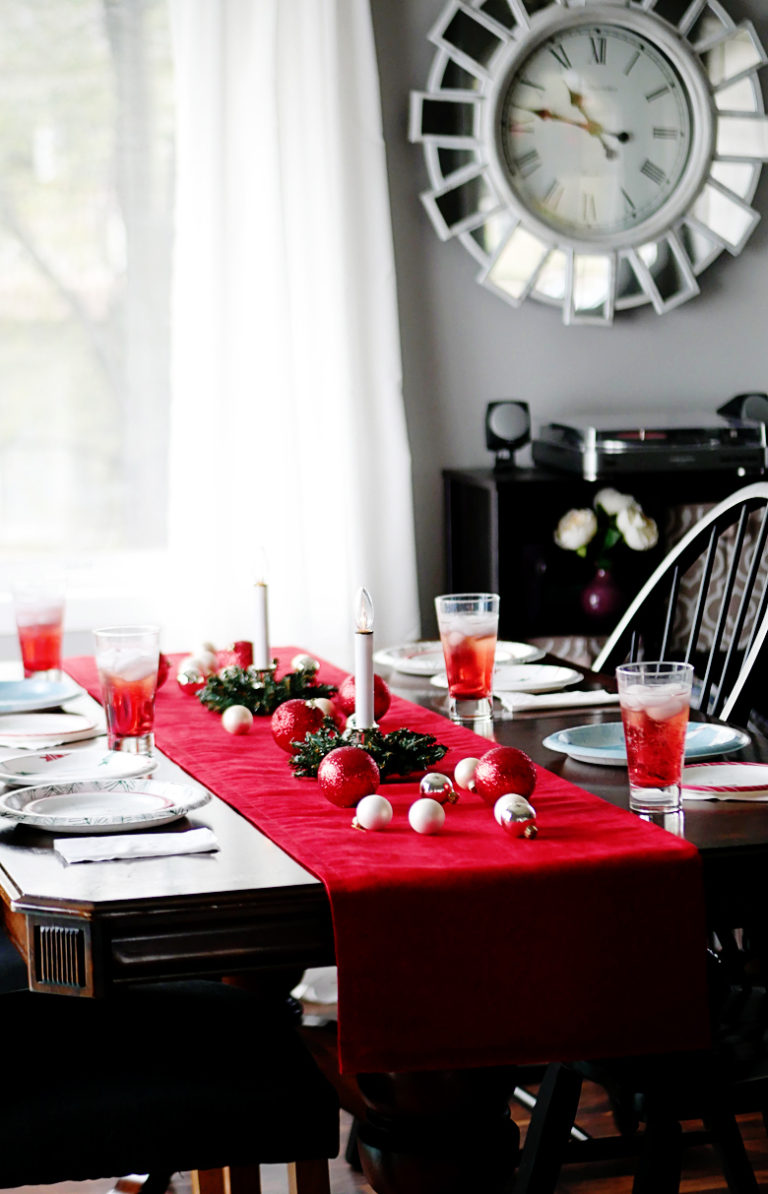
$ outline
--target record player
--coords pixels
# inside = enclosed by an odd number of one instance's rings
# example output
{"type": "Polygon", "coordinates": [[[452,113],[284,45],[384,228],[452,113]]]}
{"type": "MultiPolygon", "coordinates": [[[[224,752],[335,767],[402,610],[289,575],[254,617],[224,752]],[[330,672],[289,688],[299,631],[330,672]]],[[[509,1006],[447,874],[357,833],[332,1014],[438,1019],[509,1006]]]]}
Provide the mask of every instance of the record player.
{"type": "Polygon", "coordinates": [[[743,475],[762,473],[768,462],[766,424],[756,420],[729,418],[710,412],[680,412],[656,411],[644,413],[642,422],[633,420],[631,415],[580,414],[572,417],[568,423],[554,422],[543,425],[532,443],[532,456],[536,464],[577,473],[591,482],[614,474],[682,470],[733,470],[743,475]]]}

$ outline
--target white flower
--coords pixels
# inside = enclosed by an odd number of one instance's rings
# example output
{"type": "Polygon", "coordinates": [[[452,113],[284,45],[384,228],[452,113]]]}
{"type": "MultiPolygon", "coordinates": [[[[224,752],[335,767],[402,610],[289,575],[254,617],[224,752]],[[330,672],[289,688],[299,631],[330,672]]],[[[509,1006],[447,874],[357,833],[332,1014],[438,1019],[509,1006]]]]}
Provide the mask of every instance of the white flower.
{"type": "Polygon", "coordinates": [[[656,522],[644,514],[642,510],[637,504],[633,504],[619,511],[616,518],[616,524],[629,548],[638,551],[645,551],[655,546],[658,541],[658,530],[656,522]]]}
{"type": "Polygon", "coordinates": [[[597,519],[592,509],[571,509],[560,519],[555,532],[555,541],[559,547],[569,550],[577,551],[587,545],[593,538],[597,530],[597,519]]]}
{"type": "Polygon", "coordinates": [[[629,495],[623,494],[613,488],[602,488],[594,497],[594,503],[595,508],[602,507],[606,514],[610,516],[618,515],[621,511],[633,506],[637,505],[634,498],[629,495]]]}

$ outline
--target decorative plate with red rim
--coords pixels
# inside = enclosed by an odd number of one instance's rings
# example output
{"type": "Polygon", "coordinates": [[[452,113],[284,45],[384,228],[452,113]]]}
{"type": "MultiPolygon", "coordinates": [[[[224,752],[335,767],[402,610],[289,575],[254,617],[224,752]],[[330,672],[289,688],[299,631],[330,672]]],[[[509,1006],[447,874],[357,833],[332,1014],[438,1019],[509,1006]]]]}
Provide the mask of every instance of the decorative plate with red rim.
{"type": "Polygon", "coordinates": [[[747,800],[768,801],[768,765],[760,763],[740,762],[731,763],[713,762],[693,765],[685,767],[682,774],[682,795],[691,800],[747,800]]]}

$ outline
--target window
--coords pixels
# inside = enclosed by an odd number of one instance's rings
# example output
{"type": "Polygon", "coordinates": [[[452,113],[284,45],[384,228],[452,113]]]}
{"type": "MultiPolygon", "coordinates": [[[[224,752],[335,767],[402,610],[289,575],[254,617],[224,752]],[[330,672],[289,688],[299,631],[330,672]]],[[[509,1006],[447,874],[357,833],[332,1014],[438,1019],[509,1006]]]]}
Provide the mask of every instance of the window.
{"type": "Polygon", "coordinates": [[[168,342],[173,152],[172,80],[166,0],[3,0],[0,46],[0,559],[159,547],[163,546],[168,412],[168,342]]]}

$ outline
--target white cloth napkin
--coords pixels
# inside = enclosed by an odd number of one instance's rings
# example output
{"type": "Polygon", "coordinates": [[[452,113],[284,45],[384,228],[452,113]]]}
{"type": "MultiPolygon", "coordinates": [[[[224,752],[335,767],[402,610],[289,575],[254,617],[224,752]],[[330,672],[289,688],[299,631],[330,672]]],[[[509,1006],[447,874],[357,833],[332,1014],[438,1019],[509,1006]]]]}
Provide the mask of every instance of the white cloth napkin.
{"type": "Polygon", "coordinates": [[[495,691],[494,694],[508,713],[537,710],[578,708],[579,707],[617,704],[619,700],[618,694],[609,693],[604,688],[587,691],[560,691],[551,693],[535,694],[495,691]]]}
{"type": "Polygon", "coordinates": [[[130,858],[152,857],[218,851],[220,847],[214,834],[207,826],[176,833],[118,834],[94,836],[58,838],[54,840],[54,849],[68,864],[72,863],[130,858]]]}

